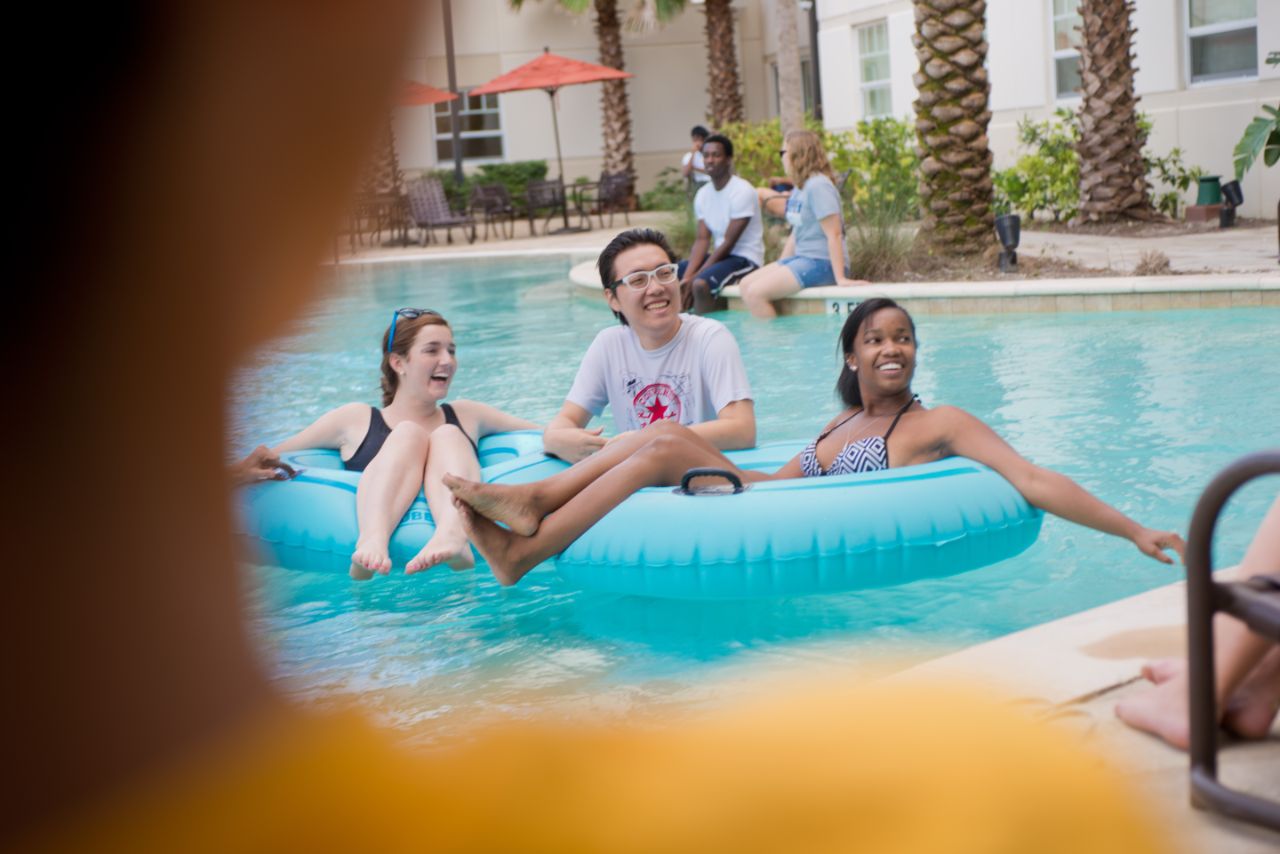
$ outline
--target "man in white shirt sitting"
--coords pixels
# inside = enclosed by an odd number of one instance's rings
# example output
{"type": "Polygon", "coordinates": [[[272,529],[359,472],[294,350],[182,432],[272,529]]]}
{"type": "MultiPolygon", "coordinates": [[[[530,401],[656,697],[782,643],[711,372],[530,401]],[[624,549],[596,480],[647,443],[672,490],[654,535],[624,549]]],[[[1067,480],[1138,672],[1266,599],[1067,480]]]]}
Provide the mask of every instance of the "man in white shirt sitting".
{"type": "Polygon", "coordinates": [[[559,414],[550,421],[544,433],[545,450],[569,462],[578,462],[610,441],[601,436],[601,428],[586,429],[588,422],[608,405],[619,433],[641,429],[660,420],[676,419],[722,450],[748,448],[755,444],[754,404],[738,346],[731,332],[719,321],[680,313],[680,283],[674,254],[662,233],[647,229],[633,229],[617,235],[600,255],[598,266],[608,303],[622,325],[602,330],[590,346],[559,414]]]}
{"type": "Polygon", "coordinates": [[[755,188],[744,179],[733,174],[733,144],[728,138],[716,133],[703,143],[702,154],[710,180],[697,193],[694,200],[694,210],[697,221],[697,235],[688,259],[680,265],[682,305],[698,315],[716,310],[716,301],[723,287],[753,271],[764,262],[763,230],[760,204],[755,188]]]}

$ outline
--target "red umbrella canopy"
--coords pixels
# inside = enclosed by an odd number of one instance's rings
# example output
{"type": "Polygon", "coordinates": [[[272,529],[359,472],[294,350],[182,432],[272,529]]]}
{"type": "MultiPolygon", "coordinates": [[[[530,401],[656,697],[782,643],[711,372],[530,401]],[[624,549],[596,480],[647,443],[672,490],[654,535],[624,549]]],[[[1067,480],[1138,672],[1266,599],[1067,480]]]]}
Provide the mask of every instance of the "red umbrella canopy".
{"type": "Polygon", "coordinates": [[[544,54],[502,75],[479,87],[470,90],[469,95],[478,95],[538,89],[542,89],[553,93],[563,86],[634,77],[630,73],[604,66],[572,59],[551,53],[544,47],[544,54]]]}
{"type": "Polygon", "coordinates": [[[435,88],[431,86],[413,81],[405,80],[398,101],[401,106],[423,106],[450,101],[458,98],[457,94],[435,88]]]}

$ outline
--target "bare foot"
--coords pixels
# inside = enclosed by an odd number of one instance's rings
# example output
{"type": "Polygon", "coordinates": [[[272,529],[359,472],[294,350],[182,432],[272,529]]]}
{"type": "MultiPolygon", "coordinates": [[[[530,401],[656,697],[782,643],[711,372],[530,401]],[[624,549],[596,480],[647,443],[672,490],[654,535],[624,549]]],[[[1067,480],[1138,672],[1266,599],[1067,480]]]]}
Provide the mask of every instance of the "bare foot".
{"type": "Polygon", "coordinates": [[[351,577],[361,581],[371,577],[374,572],[385,574],[389,573],[392,565],[389,555],[388,544],[386,540],[375,542],[365,538],[361,538],[357,542],[351,561],[351,577]]]}
{"type": "Polygon", "coordinates": [[[515,585],[533,566],[525,565],[514,553],[519,538],[488,519],[479,515],[460,498],[455,498],[455,503],[458,507],[461,520],[469,538],[486,561],[497,580],[504,586],[515,585]]]}
{"type": "Polygon", "coordinates": [[[505,525],[514,533],[526,537],[531,536],[537,531],[542,517],[528,500],[528,487],[524,485],[503,485],[479,483],[459,478],[451,474],[444,474],[443,481],[456,497],[460,499],[482,516],[505,525]]]}
{"type": "Polygon", "coordinates": [[[1184,659],[1174,658],[1166,658],[1148,662],[1142,667],[1141,672],[1143,678],[1158,685],[1163,683],[1186,672],[1186,663],[1184,659]]]}
{"type": "Polygon", "coordinates": [[[437,530],[427,543],[406,565],[406,574],[413,574],[444,563],[454,570],[462,570],[474,568],[475,560],[464,531],[454,533],[437,530]]]}
{"type": "Polygon", "coordinates": [[[1157,736],[1179,749],[1187,750],[1189,746],[1189,724],[1188,689],[1185,677],[1176,676],[1164,682],[1127,698],[1118,703],[1115,710],[1118,717],[1130,726],[1157,736]]]}

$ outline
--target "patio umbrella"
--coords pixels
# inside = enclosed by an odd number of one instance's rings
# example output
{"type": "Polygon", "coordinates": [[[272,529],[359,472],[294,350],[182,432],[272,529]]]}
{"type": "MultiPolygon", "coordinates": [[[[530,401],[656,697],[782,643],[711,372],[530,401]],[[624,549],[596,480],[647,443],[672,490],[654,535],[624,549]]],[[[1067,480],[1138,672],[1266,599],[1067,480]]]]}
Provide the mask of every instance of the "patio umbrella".
{"type": "Polygon", "coordinates": [[[403,84],[401,93],[398,102],[400,106],[424,106],[447,102],[459,98],[458,94],[440,89],[410,80],[405,80],[403,84]]]}
{"type": "MultiPolygon", "coordinates": [[[[546,91],[552,97],[551,106],[560,180],[564,182],[564,174],[557,114],[554,97],[557,91],[564,86],[582,84],[634,77],[630,73],[604,66],[576,60],[550,53],[549,49],[544,47],[544,54],[470,91],[470,95],[494,94],[539,89],[546,91]]],[[[567,207],[564,212],[564,228],[569,229],[567,207]]]]}

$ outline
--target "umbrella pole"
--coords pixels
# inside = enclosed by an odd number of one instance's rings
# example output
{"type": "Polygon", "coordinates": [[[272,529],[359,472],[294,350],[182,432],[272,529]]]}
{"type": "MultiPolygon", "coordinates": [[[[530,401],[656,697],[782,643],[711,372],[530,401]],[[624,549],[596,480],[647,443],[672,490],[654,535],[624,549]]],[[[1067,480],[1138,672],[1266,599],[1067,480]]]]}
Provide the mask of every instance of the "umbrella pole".
{"type": "Polygon", "coordinates": [[[570,230],[567,208],[568,200],[568,187],[565,179],[556,106],[554,99],[556,89],[547,89],[550,99],[559,174],[565,196],[563,210],[563,227],[566,232],[570,230]]]}

